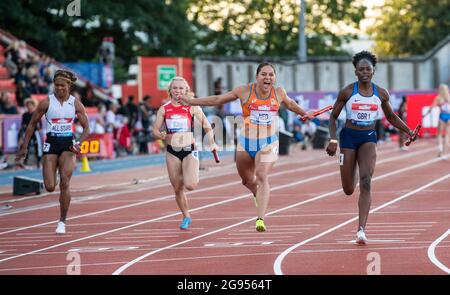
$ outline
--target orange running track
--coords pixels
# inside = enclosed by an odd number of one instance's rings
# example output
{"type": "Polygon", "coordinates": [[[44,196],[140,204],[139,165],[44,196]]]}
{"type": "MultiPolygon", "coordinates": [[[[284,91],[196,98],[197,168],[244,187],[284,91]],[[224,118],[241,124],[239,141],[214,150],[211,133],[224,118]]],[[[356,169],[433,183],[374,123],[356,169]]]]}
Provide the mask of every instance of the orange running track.
{"type": "Polygon", "coordinates": [[[0,211],[0,274],[69,274],[75,270],[82,274],[150,274],[154,275],[275,274],[340,274],[450,274],[450,162],[436,158],[436,142],[422,140],[412,144],[409,151],[400,151],[395,143],[386,143],[379,146],[377,164],[372,182],[372,204],[367,227],[368,246],[358,246],[354,244],[357,221],[358,190],[351,196],[345,196],[341,189],[338,161],[338,157],[329,158],[324,150],[292,151],[290,155],[280,157],[270,176],[271,195],[268,213],[266,217],[267,232],[257,233],[254,228],[256,212],[251,195],[241,183],[231,157],[224,157],[219,165],[210,160],[202,164],[199,187],[188,195],[193,221],[189,230],[181,232],[178,228],[181,218],[164,166],[79,176],[72,180],[73,195],[67,223],[67,235],[57,236],[54,232],[59,211],[58,195],[54,193],[22,198],[3,193],[1,202],[11,202],[13,209],[0,211]],[[137,185],[133,179],[143,179],[137,185]]]}

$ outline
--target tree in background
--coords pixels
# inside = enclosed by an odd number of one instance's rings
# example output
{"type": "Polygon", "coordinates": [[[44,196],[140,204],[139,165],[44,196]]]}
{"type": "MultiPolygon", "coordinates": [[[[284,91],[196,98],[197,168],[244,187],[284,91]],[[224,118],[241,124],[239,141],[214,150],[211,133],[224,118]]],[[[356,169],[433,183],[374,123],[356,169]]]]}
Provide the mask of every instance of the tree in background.
{"type": "Polygon", "coordinates": [[[385,0],[384,6],[379,8],[381,12],[380,16],[374,26],[369,29],[367,33],[372,34],[376,42],[375,51],[382,56],[406,56],[410,55],[423,54],[432,48],[450,34],[450,0],[385,0]]]}
{"type": "Polygon", "coordinates": [[[192,48],[194,43],[191,26],[186,16],[189,0],[151,0],[118,1],[110,0],[92,1],[80,0],[80,16],[68,16],[66,7],[73,1],[57,0],[1,0],[0,11],[0,27],[19,37],[34,47],[60,61],[88,61],[97,60],[100,47],[104,36],[113,37],[116,47],[117,63],[122,69],[126,68],[131,60],[136,56],[142,55],[153,56],[192,56],[193,52],[192,48]]]}
{"type": "MultiPolygon", "coordinates": [[[[229,0],[193,0],[188,10],[188,17],[196,25],[197,45],[196,49],[199,54],[222,55],[258,55],[288,57],[296,56],[298,47],[299,0],[245,0],[241,1],[229,0]]],[[[364,16],[364,8],[360,1],[344,0],[313,0],[307,1],[306,22],[306,29],[308,48],[308,55],[336,55],[349,54],[341,49],[342,43],[356,37],[356,33],[347,33],[351,27],[355,31],[360,21],[364,16]]]]}

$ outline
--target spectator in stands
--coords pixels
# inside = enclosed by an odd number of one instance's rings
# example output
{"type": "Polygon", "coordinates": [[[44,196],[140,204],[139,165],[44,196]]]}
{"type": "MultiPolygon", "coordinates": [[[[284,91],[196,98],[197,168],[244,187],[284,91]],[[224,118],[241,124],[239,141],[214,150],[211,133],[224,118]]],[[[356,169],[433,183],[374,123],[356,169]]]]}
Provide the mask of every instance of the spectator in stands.
{"type": "Polygon", "coordinates": [[[130,95],[128,98],[128,102],[127,103],[122,109],[122,114],[128,118],[128,127],[131,132],[134,128],[137,121],[138,113],[138,108],[134,102],[134,96],[130,95]]]}
{"type": "MultiPolygon", "coordinates": [[[[24,165],[28,165],[30,157],[30,155],[34,155],[36,159],[36,165],[39,170],[42,157],[42,140],[41,136],[39,132],[42,126],[40,121],[39,121],[28,144],[28,151],[25,157],[24,165]]],[[[21,128],[19,132],[19,142],[18,146],[22,145],[25,133],[26,130],[31,120],[33,112],[36,110],[37,105],[37,101],[31,98],[27,98],[24,103],[27,110],[22,116],[21,128]]]]}
{"type": "Polygon", "coordinates": [[[27,82],[28,84],[28,79],[26,74],[27,72],[26,68],[23,64],[19,64],[17,73],[14,78],[15,80],[15,84],[17,85],[22,82],[24,82],[26,87],[27,82]]]}
{"type": "Polygon", "coordinates": [[[43,70],[43,74],[41,76],[41,93],[49,93],[50,91],[50,87],[52,84],[52,77],[53,75],[51,69],[48,67],[47,67],[43,70]]]}
{"type": "Polygon", "coordinates": [[[6,94],[4,93],[7,93],[3,91],[1,92],[0,93],[0,114],[3,114],[4,104],[4,97],[6,94]]]}
{"type": "Polygon", "coordinates": [[[223,91],[222,79],[223,78],[219,77],[215,80],[214,85],[214,95],[221,95],[223,91]]]}
{"type": "Polygon", "coordinates": [[[106,108],[105,108],[104,104],[100,104],[99,106],[98,104],[98,116],[96,119],[93,129],[93,133],[98,134],[104,134],[105,132],[105,125],[104,116],[106,112],[106,108]]]}
{"type": "Polygon", "coordinates": [[[130,130],[128,126],[128,117],[124,116],[122,119],[121,126],[117,129],[117,133],[118,149],[118,155],[120,156],[124,154],[125,153],[129,155],[132,152],[131,147],[132,149],[131,140],[131,134],[130,130]]]}
{"type": "Polygon", "coordinates": [[[21,81],[21,82],[17,84],[16,89],[16,101],[18,106],[23,106],[26,98],[31,96],[31,94],[26,86],[26,82],[25,81],[21,81]]]}
{"type": "Polygon", "coordinates": [[[142,124],[142,129],[138,135],[139,152],[144,154],[148,154],[148,144],[151,140],[151,127],[153,123],[156,116],[157,109],[153,108],[151,105],[151,96],[148,95],[143,98],[143,101],[139,105],[139,116],[141,120],[142,124]]]}
{"type": "Polygon", "coordinates": [[[301,125],[301,127],[300,131],[304,139],[302,147],[303,150],[309,149],[307,148],[311,145],[314,137],[317,130],[317,125],[319,125],[320,121],[316,118],[312,120],[308,120],[301,125]]]}
{"type": "Polygon", "coordinates": [[[11,99],[10,95],[8,92],[4,92],[2,97],[3,103],[2,101],[3,107],[3,111],[2,109],[3,114],[18,114],[18,112],[17,108],[13,103],[11,99]]]}
{"type": "Polygon", "coordinates": [[[19,51],[19,43],[20,42],[16,41],[12,43],[11,43],[6,50],[7,53],[10,54],[11,61],[16,65],[18,66],[20,64],[19,51]]]}
{"type": "Polygon", "coordinates": [[[113,133],[116,128],[117,124],[116,119],[116,114],[118,107],[118,103],[114,102],[109,102],[111,103],[107,104],[107,110],[105,116],[105,131],[108,133],[113,133]]]}
{"type": "Polygon", "coordinates": [[[25,41],[21,40],[19,43],[18,53],[19,57],[19,63],[26,62],[28,60],[28,56],[27,47],[25,41]]]}
{"type": "Polygon", "coordinates": [[[15,77],[18,71],[18,69],[17,65],[12,59],[12,54],[10,51],[6,51],[4,52],[5,62],[4,60],[4,65],[7,69],[10,75],[10,77],[15,77]]]}
{"type": "Polygon", "coordinates": [[[99,102],[94,93],[94,90],[92,84],[88,81],[85,86],[82,93],[81,100],[84,106],[89,107],[93,107],[97,106],[99,102]]]}

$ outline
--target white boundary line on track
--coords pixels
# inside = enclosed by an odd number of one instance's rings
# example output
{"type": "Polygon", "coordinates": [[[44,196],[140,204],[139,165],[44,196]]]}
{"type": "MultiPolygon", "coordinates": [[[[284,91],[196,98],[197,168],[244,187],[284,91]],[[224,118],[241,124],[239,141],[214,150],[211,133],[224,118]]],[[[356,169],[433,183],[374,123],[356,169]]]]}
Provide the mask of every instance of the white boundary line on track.
{"type": "MultiPolygon", "coordinates": [[[[161,248],[145,254],[133,260],[122,266],[112,273],[114,275],[118,275],[131,266],[145,258],[157,253],[201,238],[207,236],[229,229],[254,220],[254,218],[250,218],[241,222],[198,236],[184,241],[161,248]]],[[[318,196],[307,200],[296,203],[292,205],[275,210],[265,215],[267,216],[272,215],[289,209],[294,207],[315,201],[332,195],[343,190],[340,188],[338,189],[318,196]]],[[[405,168],[404,168],[373,178],[372,181],[375,181],[381,179],[400,173],[413,169],[427,165],[435,162],[439,160],[433,159],[428,161],[405,168]]]]}
{"type": "MultiPolygon", "coordinates": [[[[135,193],[166,186],[166,184],[150,188],[146,187],[137,189],[132,189],[116,192],[111,192],[98,195],[99,194],[85,196],[80,199],[72,200],[72,204],[82,203],[88,201],[128,193],[135,193]]],[[[272,173],[268,176],[272,177],[297,172],[311,170],[316,168],[335,164],[335,161],[327,161],[320,164],[308,166],[272,173]]],[[[34,206],[30,208],[25,208],[3,213],[0,213],[0,217],[15,214],[59,206],[59,201],[38,206],[34,206]]],[[[115,207],[110,209],[107,211],[103,210],[69,218],[67,220],[75,219],[80,217],[84,217],[97,214],[98,213],[103,213],[144,204],[155,201],[153,199],[124,206],[115,207]]],[[[396,156],[377,162],[377,164],[381,164],[392,161],[399,160],[413,156],[429,150],[433,150],[435,148],[430,148],[399,156],[396,156]]],[[[57,221],[49,221],[49,222],[29,227],[24,227],[23,229],[50,224],[57,221]]],[[[202,179],[207,179],[236,173],[226,173],[222,175],[214,175],[202,179]]],[[[227,185],[241,184],[240,180],[226,184],[227,185]]],[[[193,194],[202,190],[196,190],[191,192],[186,192],[186,194],[193,194]]],[[[0,235],[12,232],[11,230],[6,232],[0,232],[0,235]]],[[[164,197],[171,198],[175,195],[169,195],[164,197]]],[[[22,230],[21,228],[13,230],[13,231],[22,230]]],[[[202,189],[209,189],[207,187],[202,189]]]]}
{"type": "MultiPolygon", "coordinates": [[[[50,193],[48,192],[42,194],[38,196],[33,196],[25,197],[17,199],[0,201],[0,204],[5,203],[9,203],[45,197],[51,195],[59,195],[59,191],[50,193]]],[[[330,158],[327,156],[311,156],[302,160],[297,163],[299,164],[306,163],[316,160],[325,160],[330,158]]],[[[103,188],[105,185],[97,186],[76,189],[71,191],[72,193],[81,192],[86,192],[103,188]]],[[[207,175],[201,176],[201,180],[203,180],[227,175],[231,175],[237,173],[234,171],[232,172],[228,172],[221,174],[217,174],[209,176],[207,175]]],[[[138,183],[143,183],[152,182],[161,179],[167,179],[167,175],[164,175],[142,180],[138,183]]],[[[381,151],[376,155],[388,154],[396,152],[399,148],[388,148],[381,151]]],[[[276,162],[276,167],[292,164],[292,161],[286,160],[280,160],[276,162]]],[[[151,190],[152,189],[163,187],[172,185],[167,180],[167,182],[156,186],[152,186],[151,190]]],[[[125,183],[114,184],[114,186],[132,185],[134,182],[123,182],[125,183]]],[[[221,171],[222,169],[230,167],[235,166],[235,163],[231,163],[220,167],[221,171]]],[[[81,202],[85,200],[72,200],[72,203],[81,202]]],[[[218,170],[217,166],[211,170],[218,170]]],[[[6,214],[0,214],[1,217],[6,214]]],[[[7,193],[5,192],[0,192],[1,193],[7,193]]]]}
{"type": "MultiPolygon", "coordinates": [[[[81,203],[92,200],[129,193],[135,193],[150,190],[161,187],[170,186],[170,182],[165,184],[163,184],[151,187],[135,188],[117,192],[112,192],[100,194],[87,195],[71,201],[71,204],[81,203]]],[[[334,161],[326,161],[324,163],[286,170],[270,174],[269,176],[272,177],[290,173],[299,172],[310,170],[320,167],[331,165],[337,163],[334,161]]],[[[0,217],[15,214],[26,212],[58,206],[59,206],[59,202],[54,202],[42,205],[29,208],[22,208],[15,211],[11,211],[3,213],[0,213],[0,217]]],[[[234,170],[233,172],[203,177],[201,180],[224,176],[227,175],[235,175],[236,173],[234,170]]],[[[152,202],[152,200],[131,204],[131,206],[136,206],[144,204],[147,202],[152,202]]],[[[241,184],[241,181],[236,181],[226,184],[227,185],[241,184]]],[[[186,194],[193,194],[201,190],[196,190],[191,192],[186,192],[186,194]]],[[[174,195],[165,196],[166,198],[174,197],[174,195]]],[[[418,151],[410,155],[416,154],[422,151],[418,151]]],[[[122,206],[118,209],[128,206],[122,206]]],[[[299,164],[303,163],[300,160],[299,164]]],[[[216,189],[215,185],[213,188],[216,189]]],[[[68,218],[69,221],[71,218],[68,218]]],[[[0,235],[4,233],[0,233],[0,235]]]]}
{"type": "MultiPolygon", "coordinates": [[[[45,251],[51,249],[96,237],[134,227],[144,224],[168,218],[182,214],[179,212],[178,212],[148,220],[122,227],[92,235],[69,241],[43,248],[5,258],[0,260],[0,263],[6,261],[25,256],[45,251]]],[[[438,161],[438,159],[434,159],[405,168],[400,169],[374,178],[373,181],[387,177],[392,175],[424,166],[438,161]]],[[[329,173],[306,179],[296,182],[271,188],[272,191],[289,187],[319,179],[339,173],[339,171],[329,173]]],[[[320,196],[303,201],[287,207],[276,210],[265,215],[270,215],[289,209],[298,205],[304,204],[329,196],[342,190],[341,187],[333,192],[320,195],[320,196]]],[[[235,201],[236,200],[248,197],[252,195],[249,193],[224,201],[214,203],[193,209],[190,211],[193,212],[207,208],[235,201]]],[[[254,217],[248,219],[221,229],[197,237],[183,242],[181,244],[218,232],[252,221],[254,217]]],[[[158,250],[158,252],[174,247],[180,243],[179,243],[158,250]]],[[[394,157],[392,159],[404,158],[404,156],[394,157]]],[[[388,162],[388,158],[384,161],[388,162]]]]}
{"type": "MultiPolygon", "coordinates": [[[[138,184],[153,182],[162,179],[167,179],[167,172],[165,175],[157,176],[151,178],[143,179],[135,179],[125,182],[114,184],[101,185],[82,188],[74,189],[70,191],[73,193],[82,192],[86,192],[101,189],[105,187],[115,186],[119,186],[132,185],[137,184],[133,181],[138,180],[138,184]]],[[[59,195],[60,191],[58,190],[54,192],[46,192],[37,196],[31,196],[8,200],[4,200],[0,201],[0,204],[7,203],[11,203],[33,199],[45,197],[51,195],[59,195]]],[[[330,157],[323,155],[319,156],[310,156],[298,162],[301,163],[307,163],[311,161],[318,160],[326,159],[330,157]]],[[[235,172],[226,172],[226,173],[209,176],[207,175],[201,176],[201,179],[208,179],[219,176],[235,174],[235,172]]],[[[292,161],[285,160],[276,161],[277,167],[292,164],[292,161]]],[[[235,162],[221,166],[220,165],[220,170],[228,169],[229,168],[235,166],[235,162]]],[[[395,148],[387,148],[380,153],[388,153],[395,152],[395,148]]],[[[152,189],[166,186],[171,185],[169,181],[165,183],[152,187],[152,189]]],[[[13,193],[9,190],[7,191],[0,191],[0,194],[13,193]]],[[[219,170],[219,167],[211,167],[210,172],[214,170],[219,170]]],[[[78,175],[74,177],[84,176],[82,175],[78,175]]],[[[148,167],[149,166],[144,166],[140,168],[148,167]]],[[[116,170],[111,172],[117,172],[116,170]]],[[[134,169],[139,169],[137,168],[131,168],[134,169]]]]}
{"type": "MultiPolygon", "coordinates": [[[[121,209],[132,207],[170,198],[174,197],[174,195],[169,195],[150,200],[108,209],[89,213],[72,217],[66,220],[72,220],[93,215],[114,211],[121,209]]],[[[272,174],[271,177],[273,176],[285,174],[290,171],[294,171],[294,172],[310,170],[316,168],[320,166],[324,166],[335,163],[332,161],[316,165],[293,169],[275,173],[272,174]]],[[[9,233],[16,232],[32,228],[53,224],[56,221],[52,221],[14,229],[3,232],[0,232],[0,236],[9,233]]],[[[379,161],[378,164],[397,160],[406,158],[428,150],[420,151],[401,156],[397,156],[379,161]]],[[[218,187],[223,187],[229,185],[240,184],[240,181],[236,181],[225,185],[221,185],[200,189],[192,192],[188,192],[185,194],[191,194],[209,190],[214,189],[218,187]]],[[[173,213],[170,217],[178,215],[180,213],[173,213]]],[[[337,174],[339,172],[334,172],[329,175],[337,174]]],[[[304,180],[299,183],[307,182],[307,180],[304,180]]],[[[251,196],[249,194],[242,197],[251,196]]],[[[316,179],[313,177],[311,181],[316,179]]],[[[145,190],[146,189],[141,189],[138,191],[145,190]]],[[[220,202],[214,204],[220,204],[220,202]]],[[[322,175],[323,177],[326,175],[322,175]]],[[[137,192],[137,190],[133,192],[137,192]]]]}
{"type": "MultiPolygon", "coordinates": [[[[88,213],[68,218],[67,220],[72,220],[80,218],[114,211],[142,205],[175,197],[173,194],[154,199],[131,204],[88,213]]],[[[316,168],[335,164],[335,161],[327,161],[327,162],[319,164],[273,173],[269,176],[272,177],[287,174],[293,172],[297,172],[311,170],[316,168]]],[[[150,188],[142,188],[138,189],[123,191],[118,193],[114,192],[98,195],[94,195],[91,197],[87,196],[82,200],[72,201],[72,204],[84,201],[122,194],[129,192],[130,193],[135,193],[148,190],[150,188]]],[[[31,226],[27,226],[0,232],[0,236],[6,234],[47,225],[55,223],[55,220],[43,223],[37,224],[31,226]]],[[[379,161],[378,164],[382,164],[388,162],[402,159],[414,156],[423,152],[425,152],[429,149],[424,150],[399,156],[396,156],[379,161]]],[[[217,188],[241,183],[240,181],[236,181],[224,185],[224,184],[204,188],[185,193],[188,195],[215,189],[217,188]]],[[[34,210],[52,207],[59,205],[56,202],[55,204],[45,205],[40,208],[34,208],[22,211],[12,212],[0,214],[0,217],[4,215],[8,215],[31,211],[34,210]]]]}
{"type": "MultiPolygon", "coordinates": [[[[275,260],[273,268],[276,275],[284,275],[281,269],[281,265],[285,257],[291,252],[301,246],[309,242],[317,239],[346,225],[358,220],[358,216],[356,216],[323,232],[308,239],[302,241],[290,247],[281,253],[275,260]]],[[[388,206],[415,194],[449,178],[450,178],[450,174],[441,177],[431,182],[397,198],[375,208],[369,211],[371,213],[378,211],[388,206]]]]}
{"type": "Polygon", "coordinates": [[[448,274],[450,274],[450,269],[438,260],[435,255],[435,249],[437,245],[449,235],[450,235],[450,229],[447,230],[447,231],[432,243],[429,247],[427,252],[428,254],[428,256],[432,263],[442,270],[448,274]]]}

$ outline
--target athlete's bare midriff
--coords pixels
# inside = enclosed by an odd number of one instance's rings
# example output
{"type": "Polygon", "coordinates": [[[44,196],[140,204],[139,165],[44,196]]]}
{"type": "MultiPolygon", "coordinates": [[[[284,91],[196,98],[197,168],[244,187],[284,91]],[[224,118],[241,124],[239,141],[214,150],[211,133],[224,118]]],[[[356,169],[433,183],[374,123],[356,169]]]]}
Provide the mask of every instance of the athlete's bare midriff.
{"type": "Polygon", "coordinates": [[[345,127],[348,128],[358,130],[373,130],[375,128],[375,124],[370,125],[366,126],[359,126],[352,124],[351,120],[346,120],[345,127]]]}
{"type": "Polygon", "coordinates": [[[176,132],[178,133],[168,134],[166,138],[166,143],[172,146],[173,147],[184,147],[189,146],[195,142],[194,137],[192,132],[176,132]]]}

